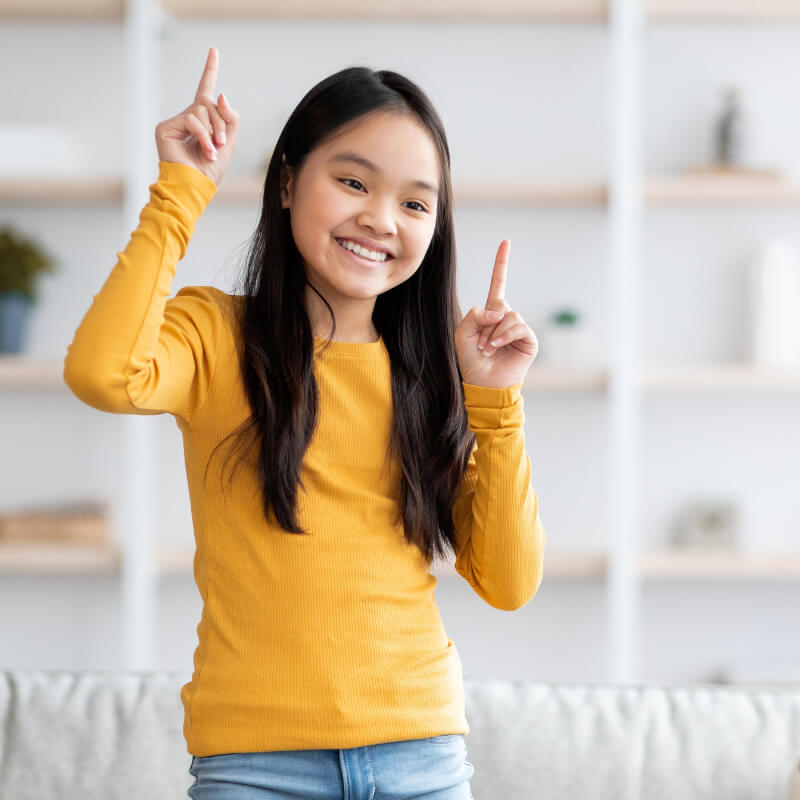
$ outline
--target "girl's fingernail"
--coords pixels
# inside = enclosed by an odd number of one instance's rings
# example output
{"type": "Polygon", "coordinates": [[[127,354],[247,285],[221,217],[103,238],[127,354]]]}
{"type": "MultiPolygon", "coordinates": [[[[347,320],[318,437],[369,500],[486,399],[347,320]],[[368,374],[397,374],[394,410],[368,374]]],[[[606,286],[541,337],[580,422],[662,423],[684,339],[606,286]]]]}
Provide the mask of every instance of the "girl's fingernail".
{"type": "Polygon", "coordinates": [[[487,311],[486,314],[490,319],[498,319],[502,316],[502,312],[496,311],[487,311]]]}
{"type": "Polygon", "coordinates": [[[492,347],[497,347],[498,345],[498,341],[500,340],[494,340],[491,342],[490,343],[492,347]]]}
{"type": "Polygon", "coordinates": [[[221,144],[225,144],[226,142],[226,135],[224,131],[219,132],[219,140],[221,144]]]}

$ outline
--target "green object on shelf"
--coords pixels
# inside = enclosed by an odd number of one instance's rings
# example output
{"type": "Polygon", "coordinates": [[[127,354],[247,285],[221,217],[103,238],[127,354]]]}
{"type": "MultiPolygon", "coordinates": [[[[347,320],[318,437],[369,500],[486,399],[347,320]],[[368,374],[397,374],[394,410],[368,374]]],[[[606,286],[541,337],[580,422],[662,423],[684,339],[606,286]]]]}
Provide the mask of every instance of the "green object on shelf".
{"type": "Polygon", "coordinates": [[[0,294],[13,292],[23,294],[32,302],[36,302],[36,277],[41,273],[54,271],[55,263],[45,251],[34,241],[17,235],[10,226],[0,229],[0,294]]]}
{"type": "Polygon", "coordinates": [[[554,323],[560,325],[572,325],[576,324],[579,318],[579,312],[569,309],[561,309],[555,312],[554,312],[551,318],[554,323]]]}

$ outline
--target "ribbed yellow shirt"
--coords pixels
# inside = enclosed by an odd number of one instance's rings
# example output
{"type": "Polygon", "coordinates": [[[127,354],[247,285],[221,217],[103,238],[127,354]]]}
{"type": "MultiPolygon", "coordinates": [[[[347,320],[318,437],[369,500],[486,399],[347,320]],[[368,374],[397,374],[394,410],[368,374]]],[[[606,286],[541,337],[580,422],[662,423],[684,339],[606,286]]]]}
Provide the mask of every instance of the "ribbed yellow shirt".
{"type": "MultiPolygon", "coordinates": [[[[461,660],[444,628],[434,596],[436,580],[419,548],[408,544],[396,520],[399,468],[383,469],[391,425],[390,361],[382,339],[372,343],[334,342],[314,359],[319,393],[318,424],[302,463],[298,521],[311,535],[292,535],[264,520],[258,479],[249,461],[227,489],[233,459],[220,474],[232,438],[215,455],[204,486],[203,472],[213,447],[250,415],[237,357],[239,339],[231,311],[242,299],[209,286],[189,286],[169,297],[178,261],[183,257],[197,221],[216,192],[216,185],[199,170],[163,160],[137,227],[77,329],[65,357],[64,380],[77,397],[94,408],[113,413],[172,414],[182,434],[195,538],[194,576],[203,602],[192,678],[181,690],[188,753],[198,756],[237,752],[351,747],[469,731],[465,710],[461,660]]],[[[513,611],[531,600],[541,581],[545,538],[524,441],[522,384],[500,389],[463,384],[468,420],[477,441],[453,513],[460,545],[455,569],[494,608],[513,611]]]]}

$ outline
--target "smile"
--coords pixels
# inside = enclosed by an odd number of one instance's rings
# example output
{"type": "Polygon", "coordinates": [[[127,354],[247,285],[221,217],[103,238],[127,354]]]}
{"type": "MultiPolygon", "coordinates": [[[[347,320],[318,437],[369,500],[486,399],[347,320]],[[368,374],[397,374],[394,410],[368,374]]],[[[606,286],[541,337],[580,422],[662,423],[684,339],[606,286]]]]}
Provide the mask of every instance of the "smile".
{"type": "Polygon", "coordinates": [[[391,258],[390,255],[384,252],[372,251],[346,239],[336,239],[337,243],[344,249],[360,260],[372,263],[381,263],[391,258]]]}

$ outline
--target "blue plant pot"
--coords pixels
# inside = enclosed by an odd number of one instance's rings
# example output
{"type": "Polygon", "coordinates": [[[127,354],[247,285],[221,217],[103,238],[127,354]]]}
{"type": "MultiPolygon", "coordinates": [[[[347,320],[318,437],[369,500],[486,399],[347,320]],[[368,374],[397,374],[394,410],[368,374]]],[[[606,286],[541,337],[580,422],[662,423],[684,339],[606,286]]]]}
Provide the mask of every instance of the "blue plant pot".
{"type": "Polygon", "coordinates": [[[0,292],[0,353],[12,353],[17,354],[22,352],[26,339],[29,315],[32,303],[29,297],[21,292],[0,292]]]}

